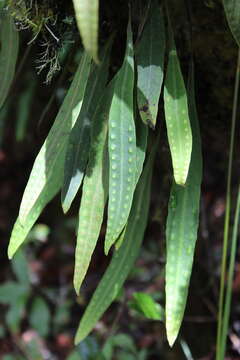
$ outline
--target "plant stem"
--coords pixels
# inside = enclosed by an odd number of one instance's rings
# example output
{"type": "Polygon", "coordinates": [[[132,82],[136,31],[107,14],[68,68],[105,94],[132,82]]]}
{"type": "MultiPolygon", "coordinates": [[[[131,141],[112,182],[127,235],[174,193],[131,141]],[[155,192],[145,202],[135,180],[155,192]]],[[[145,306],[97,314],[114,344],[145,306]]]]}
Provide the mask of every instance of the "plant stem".
{"type": "Polygon", "coordinates": [[[236,72],[235,83],[233,105],[231,130],[230,145],[227,180],[226,201],[225,219],[224,224],[224,233],[223,246],[221,268],[221,275],[220,286],[219,303],[218,318],[217,335],[216,360],[224,360],[221,356],[221,344],[223,340],[222,334],[223,320],[224,291],[225,279],[226,275],[227,255],[229,235],[230,212],[231,210],[231,192],[232,170],[234,142],[236,122],[237,113],[237,109],[239,89],[240,67],[240,48],[238,54],[238,59],[236,72]]]}
{"type": "Polygon", "coordinates": [[[230,311],[232,295],[232,287],[234,272],[234,268],[236,255],[237,245],[238,229],[239,225],[240,203],[240,184],[239,186],[238,193],[236,210],[235,212],[233,232],[232,238],[230,258],[229,269],[228,274],[226,294],[226,295],[223,318],[223,323],[221,339],[221,349],[220,353],[221,355],[220,359],[224,359],[225,355],[226,347],[226,342],[228,330],[229,322],[230,311]]]}

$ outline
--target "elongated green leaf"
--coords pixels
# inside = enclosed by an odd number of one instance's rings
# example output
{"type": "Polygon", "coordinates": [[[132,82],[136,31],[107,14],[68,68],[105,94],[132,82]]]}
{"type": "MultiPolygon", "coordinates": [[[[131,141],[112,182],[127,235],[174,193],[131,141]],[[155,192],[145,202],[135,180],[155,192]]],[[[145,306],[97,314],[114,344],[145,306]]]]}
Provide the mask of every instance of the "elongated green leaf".
{"type": "Polygon", "coordinates": [[[111,246],[118,238],[125,226],[130,212],[133,196],[136,184],[135,178],[136,174],[136,139],[133,111],[134,66],[132,36],[130,25],[129,24],[128,31],[127,46],[125,58],[122,66],[115,78],[114,93],[110,110],[109,125],[109,161],[110,165],[109,186],[108,221],[105,243],[105,251],[107,254],[111,246]]]}
{"type": "MultiPolygon", "coordinates": [[[[135,179],[136,183],[137,184],[142,172],[144,162],[146,153],[148,134],[148,127],[142,121],[138,112],[137,111],[135,116],[136,132],[137,145],[136,150],[136,175],[135,179]]],[[[124,234],[126,230],[126,226],[121,235],[115,244],[115,249],[118,250],[122,244],[122,242],[125,238],[124,234]]]]}
{"type": "Polygon", "coordinates": [[[108,164],[107,141],[108,118],[110,105],[112,98],[112,89],[110,87],[102,97],[99,106],[97,107],[93,122],[91,148],[90,156],[88,166],[84,180],[79,216],[79,221],[77,243],[75,255],[74,286],[77,293],[79,292],[81,284],[85,276],[94,250],[98,239],[103,219],[104,209],[108,194],[108,164]]]}
{"type": "MultiPolygon", "coordinates": [[[[135,116],[136,136],[136,174],[135,178],[136,184],[136,186],[138,182],[142,172],[146,154],[148,135],[148,129],[147,125],[142,122],[139,112],[137,108],[137,104],[135,104],[135,113],[134,118],[135,116]]],[[[120,237],[115,244],[115,249],[119,249],[124,239],[124,233],[126,230],[126,226],[123,232],[120,237]]]]}
{"type": "Polygon", "coordinates": [[[109,54],[110,46],[107,46],[104,52],[101,64],[100,66],[93,65],[93,70],[89,78],[87,85],[81,110],[77,120],[70,134],[65,160],[64,177],[64,181],[62,191],[62,204],[64,212],[68,211],[81,185],[88,159],[90,143],[90,130],[92,118],[100,99],[108,77],[109,54]]]}
{"type": "Polygon", "coordinates": [[[164,89],[164,106],[168,138],[172,159],[175,180],[177,184],[184,185],[186,181],[188,174],[191,157],[192,145],[192,135],[188,111],[187,94],[175,46],[173,34],[169,19],[169,34],[170,50],[164,89]]]}
{"type": "Polygon", "coordinates": [[[158,104],[162,86],[163,80],[164,55],[165,51],[165,35],[164,22],[162,12],[159,7],[158,2],[155,0],[151,4],[148,21],[145,26],[139,46],[137,50],[137,65],[138,77],[137,84],[138,90],[137,94],[140,113],[142,119],[145,123],[154,128],[156,124],[156,120],[158,111],[158,104]]]}
{"type": "Polygon", "coordinates": [[[73,1],[77,23],[83,43],[86,50],[93,59],[98,63],[98,24],[99,0],[73,0],[73,1]]]}
{"type": "Polygon", "coordinates": [[[0,13],[0,80],[0,109],[5,101],[9,91],[15,72],[15,68],[18,55],[19,41],[19,36],[14,24],[13,19],[6,10],[1,10],[0,13]]]}
{"type": "Polygon", "coordinates": [[[88,76],[90,67],[90,60],[87,54],[83,54],[81,61],[70,88],[59,111],[54,123],[36,159],[26,188],[23,197],[20,209],[19,216],[20,221],[23,225],[29,213],[34,207],[36,202],[41,195],[45,188],[51,182],[57,181],[55,173],[57,167],[62,167],[64,160],[70,131],[74,125],[79,114],[81,108],[88,76]]]}
{"type": "Polygon", "coordinates": [[[64,164],[64,157],[69,131],[74,124],[78,115],[80,108],[86,81],[86,74],[90,66],[88,56],[84,55],[83,56],[73,81],[69,90],[60,109],[54,124],[50,132],[35,161],[29,181],[25,190],[20,210],[20,214],[14,226],[12,233],[8,250],[8,254],[10,258],[14,255],[18,248],[24,241],[31,228],[48,202],[56,195],[62,185],[64,164]]]}
{"type": "Polygon", "coordinates": [[[240,45],[240,4],[239,0],[223,0],[223,3],[225,11],[229,26],[234,37],[239,47],[240,45]]]}
{"type": "Polygon", "coordinates": [[[125,234],[125,238],[122,245],[119,250],[115,251],[113,257],[90,302],[81,320],[75,339],[76,344],[83,340],[93,328],[101,316],[114,300],[128,275],[138,255],[143,238],[147,222],[149,206],[152,170],[155,151],[152,151],[149,157],[148,161],[140,178],[134,197],[134,199],[130,215],[125,234]]]}
{"type": "Polygon", "coordinates": [[[182,187],[174,183],[171,190],[168,213],[166,234],[167,242],[166,284],[166,325],[169,344],[172,345],[177,337],[182,320],[185,308],[189,284],[192,268],[195,245],[197,237],[198,224],[199,220],[199,207],[200,191],[202,175],[202,162],[200,138],[200,134],[195,103],[193,72],[191,72],[189,86],[189,115],[190,113],[194,142],[190,168],[186,186],[182,187]]]}

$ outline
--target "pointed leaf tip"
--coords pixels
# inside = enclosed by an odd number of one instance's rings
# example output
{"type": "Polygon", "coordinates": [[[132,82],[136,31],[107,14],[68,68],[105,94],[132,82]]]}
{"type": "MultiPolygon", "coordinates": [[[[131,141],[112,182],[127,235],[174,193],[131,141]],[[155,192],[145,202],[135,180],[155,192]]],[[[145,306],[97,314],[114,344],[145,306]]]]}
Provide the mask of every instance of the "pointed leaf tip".
{"type": "Polygon", "coordinates": [[[167,339],[170,347],[174,347],[173,346],[177,338],[178,333],[177,329],[167,329],[167,339]]]}

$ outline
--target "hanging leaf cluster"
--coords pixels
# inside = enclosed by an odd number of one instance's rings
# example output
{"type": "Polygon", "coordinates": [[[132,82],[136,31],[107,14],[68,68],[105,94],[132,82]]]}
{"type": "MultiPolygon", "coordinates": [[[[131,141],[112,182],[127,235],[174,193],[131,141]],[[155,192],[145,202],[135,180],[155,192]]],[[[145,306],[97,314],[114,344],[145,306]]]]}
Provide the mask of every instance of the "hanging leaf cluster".
{"type": "MultiPolygon", "coordinates": [[[[67,213],[76,197],[80,198],[79,216],[75,256],[74,289],[79,293],[97,243],[106,212],[106,230],[104,244],[105,255],[113,250],[112,259],[96,290],[81,320],[76,336],[76,344],[84,339],[116,297],[134,264],[139,252],[147,224],[151,191],[151,180],[155,159],[158,155],[158,148],[163,136],[160,127],[165,117],[169,147],[172,161],[172,181],[166,225],[166,288],[165,321],[169,344],[173,345],[179,332],[185,309],[197,237],[202,166],[200,133],[195,101],[194,66],[190,60],[188,79],[183,75],[171,23],[171,18],[157,0],[152,0],[146,8],[144,22],[140,24],[137,32],[132,30],[131,10],[129,15],[124,60],[113,76],[110,70],[111,57],[115,44],[112,39],[103,47],[98,46],[99,26],[98,14],[99,10],[98,0],[88,1],[73,0],[77,23],[84,47],[70,87],[59,110],[55,120],[35,161],[21,203],[18,217],[13,229],[8,250],[9,258],[12,258],[25,239],[44,208],[60,192],[63,211],[67,213]],[[159,104],[164,108],[164,116],[159,114],[159,104]]],[[[0,53],[0,107],[4,104],[14,76],[18,53],[18,34],[8,10],[1,10],[0,27],[1,48],[0,53]]],[[[235,39],[239,42],[239,7],[233,2],[225,0],[224,4],[235,39]]]]}

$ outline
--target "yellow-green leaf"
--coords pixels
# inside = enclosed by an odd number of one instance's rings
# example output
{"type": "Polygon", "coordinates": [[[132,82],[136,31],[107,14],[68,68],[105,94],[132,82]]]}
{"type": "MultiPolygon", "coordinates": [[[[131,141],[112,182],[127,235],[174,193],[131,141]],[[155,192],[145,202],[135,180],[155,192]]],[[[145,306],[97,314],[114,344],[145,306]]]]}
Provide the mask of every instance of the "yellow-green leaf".
{"type": "Polygon", "coordinates": [[[190,278],[192,270],[193,259],[198,228],[199,218],[199,208],[200,192],[202,176],[202,157],[201,150],[200,133],[197,116],[195,100],[193,72],[191,72],[189,84],[189,113],[191,118],[191,122],[194,142],[188,178],[185,187],[180,186],[175,183],[172,186],[169,202],[166,233],[167,247],[166,278],[166,323],[167,335],[169,343],[172,346],[176,339],[181,325],[186,304],[187,297],[190,278]]]}
{"type": "Polygon", "coordinates": [[[105,253],[107,253],[112,245],[117,240],[125,226],[130,212],[134,192],[136,185],[136,132],[134,118],[134,105],[133,100],[134,78],[134,67],[133,50],[131,25],[129,25],[128,30],[127,45],[126,52],[123,64],[116,76],[114,80],[114,91],[113,98],[110,110],[109,121],[109,143],[108,141],[110,170],[109,177],[109,192],[108,215],[107,229],[105,241],[105,253]]]}
{"type": "Polygon", "coordinates": [[[73,81],[56,118],[53,126],[36,159],[26,188],[24,193],[20,210],[19,217],[16,222],[13,229],[8,250],[9,257],[11,258],[25,239],[31,228],[48,202],[53,198],[60,189],[63,180],[64,160],[68,139],[69,133],[75,122],[80,110],[87,80],[88,73],[90,66],[90,60],[88,56],[84,54],[74,77],[73,81]]]}
{"type": "Polygon", "coordinates": [[[86,50],[93,59],[98,63],[98,25],[99,19],[98,21],[99,13],[99,0],[73,0],[73,1],[77,23],[84,46],[86,50]]]}
{"type": "Polygon", "coordinates": [[[119,250],[115,250],[112,260],[98,286],[94,293],[92,298],[81,320],[75,339],[76,344],[83,340],[93,328],[102,315],[114,300],[118,294],[134,263],[138,255],[139,251],[144,235],[147,222],[150,198],[151,180],[154,158],[156,149],[156,145],[150,154],[150,155],[138,183],[134,197],[132,208],[126,228],[126,230],[123,235],[125,238],[119,250]]]}
{"type": "Polygon", "coordinates": [[[82,182],[86,168],[89,155],[90,141],[90,131],[92,119],[102,95],[108,77],[109,55],[111,47],[109,43],[106,47],[101,58],[101,62],[100,67],[93,63],[91,73],[90,73],[85,92],[84,99],[80,113],[76,122],[70,133],[65,159],[64,174],[64,178],[62,190],[62,206],[65,213],[68,211],[82,183],[82,182]]]}
{"type": "Polygon", "coordinates": [[[175,182],[179,185],[184,185],[187,178],[190,164],[192,148],[192,135],[188,111],[187,94],[175,45],[173,34],[171,27],[170,20],[169,21],[169,42],[170,46],[169,57],[166,76],[164,90],[164,106],[167,129],[168,139],[171,153],[175,182]]]}
{"type": "Polygon", "coordinates": [[[108,118],[110,105],[112,97],[112,88],[110,87],[105,92],[101,99],[99,104],[95,112],[92,125],[91,148],[87,170],[84,180],[79,215],[79,220],[77,240],[77,244],[75,254],[74,286],[77,293],[79,292],[82,282],[85,276],[94,250],[98,239],[103,219],[104,209],[108,194],[108,164],[107,141],[108,118]]]}
{"type": "Polygon", "coordinates": [[[62,167],[64,161],[69,135],[71,130],[75,123],[80,112],[85,90],[90,67],[90,60],[87,54],[83,54],[81,61],[71,86],[58,113],[54,123],[36,159],[25,190],[20,208],[19,217],[22,224],[23,224],[29,213],[49,182],[55,181],[56,176],[54,170],[56,166],[62,167]]]}

